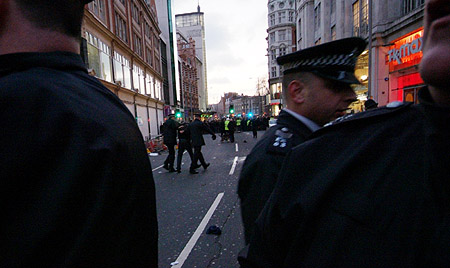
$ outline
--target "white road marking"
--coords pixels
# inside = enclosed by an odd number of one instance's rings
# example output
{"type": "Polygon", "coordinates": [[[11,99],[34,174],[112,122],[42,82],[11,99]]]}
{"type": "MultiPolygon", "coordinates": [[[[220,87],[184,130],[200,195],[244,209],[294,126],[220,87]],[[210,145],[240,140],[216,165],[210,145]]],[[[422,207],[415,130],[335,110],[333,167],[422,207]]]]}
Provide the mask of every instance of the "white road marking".
{"type": "Polygon", "coordinates": [[[157,167],[152,170],[152,172],[157,170],[163,167],[163,165],[162,165],[158,167],[157,167]]]}
{"type": "Polygon", "coordinates": [[[174,262],[170,264],[174,264],[170,267],[174,267],[178,268],[182,267],[182,266],[189,255],[206,226],[213,214],[220,202],[224,195],[224,193],[219,193],[215,200],[208,211],[205,216],[196,230],[175,262],[174,262]]]}
{"type": "Polygon", "coordinates": [[[234,172],[238,161],[238,157],[237,155],[234,159],[232,167],[229,173],[229,175],[233,175],[234,172]]]}
{"type": "Polygon", "coordinates": [[[236,143],[235,146],[236,148],[236,152],[238,152],[238,143],[236,143]]]}

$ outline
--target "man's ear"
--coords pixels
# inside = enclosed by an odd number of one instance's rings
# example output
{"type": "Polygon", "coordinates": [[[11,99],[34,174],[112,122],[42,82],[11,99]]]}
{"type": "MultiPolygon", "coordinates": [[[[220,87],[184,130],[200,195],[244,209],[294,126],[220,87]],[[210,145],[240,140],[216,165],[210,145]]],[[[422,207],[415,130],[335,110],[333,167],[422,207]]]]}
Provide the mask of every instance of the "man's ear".
{"type": "Polygon", "coordinates": [[[305,100],[305,95],[304,97],[305,89],[305,85],[302,81],[298,80],[294,80],[290,82],[288,86],[288,93],[291,100],[295,103],[299,104],[304,102],[305,100]]]}

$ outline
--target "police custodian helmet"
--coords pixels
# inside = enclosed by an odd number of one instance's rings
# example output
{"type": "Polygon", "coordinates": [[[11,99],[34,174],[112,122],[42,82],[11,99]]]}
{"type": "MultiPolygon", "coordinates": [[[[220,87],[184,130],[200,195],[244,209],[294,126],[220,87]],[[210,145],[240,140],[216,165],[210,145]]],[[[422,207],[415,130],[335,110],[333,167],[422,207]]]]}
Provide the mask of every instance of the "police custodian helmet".
{"type": "Polygon", "coordinates": [[[363,52],[366,47],[366,43],[363,38],[356,37],[352,37],[334,41],[311,47],[285,55],[278,57],[277,62],[283,69],[284,74],[295,72],[310,72],[322,77],[344,83],[353,84],[360,84],[359,80],[355,77],[354,73],[357,57],[363,52]]]}

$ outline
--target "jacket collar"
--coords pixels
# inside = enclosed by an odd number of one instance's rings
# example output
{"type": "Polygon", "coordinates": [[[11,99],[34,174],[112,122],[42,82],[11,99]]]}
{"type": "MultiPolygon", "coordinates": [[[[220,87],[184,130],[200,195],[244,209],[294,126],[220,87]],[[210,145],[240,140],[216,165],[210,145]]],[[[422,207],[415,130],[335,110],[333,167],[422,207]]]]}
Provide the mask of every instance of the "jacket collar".
{"type": "Polygon", "coordinates": [[[308,135],[312,133],[311,129],[309,128],[302,122],[287,112],[283,110],[282,110],[279,115],[277,121],[277,125],[280,125],[285,126],[294,132],[298,134],[303,136],[305,132],[309,134],[308,135]]]}
{"type": "Polygon", "coordinates": [[[82,60],[80,55],[74,53],[58,51],[59,52],[35,53],[19,53],[0,55],[0,76],[10,73],[14,72],[23,71],[37,67],[53,69],[60,69],[76,71],[82,71],[87,73],[87,70],[82,60]]]}

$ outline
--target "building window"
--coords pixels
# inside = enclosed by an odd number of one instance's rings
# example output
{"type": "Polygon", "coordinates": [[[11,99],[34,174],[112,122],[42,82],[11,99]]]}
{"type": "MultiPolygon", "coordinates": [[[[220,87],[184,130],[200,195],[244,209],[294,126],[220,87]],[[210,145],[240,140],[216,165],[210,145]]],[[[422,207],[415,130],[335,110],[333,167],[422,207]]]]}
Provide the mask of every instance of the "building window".
{"type": "Polygon", "coordinates": [[[282,56],[286,54],[286,47],[281,47],[279,48],[280,54],[279,52],[280,56],[282,56]]]}
{"type": "Polygon", "coordinates": [[[331,20],[334,21],[336,20],[336,5],[335,1],[337,0],[331,0],[330,3],[330,8],[331,20]]]}
{"type": "Polygon", "coordinates": [[[118,14],[115,15],[116,31],[116,35],[125,42],[128,43],[127,32],[127,28],[125,20],[118,14]]]}
{"type": "Polygon", "coordinates": [[[273,33],[270,33],[270,40],[271,44],[273,42],[275,42],[275,32],[271,32],[273,33]]]}
{"type": "Polygon", "coordinates": [[[90,3],[89,2],[88,8],[98,17],[103,21],[107,20],[106,19],[106,16],[104,0],[96,0],[90,3]]]}
{"type": "Polygon", "coordinates": [[[271,49],[271,58],[272,62],[275,62],[276,60],[277,54],[276,53],[276,49],[271,49]]]}
{"type": "Polygon", "coordinates": [[[403,15],[405,15],[416,9],[420,8],[421,7],[424,5],[425,0],[403,0],[403,15]]]}
{"type": "Polygon", "coordinates": [[[271,67],[271,76],[272,78],[276,77],[277,73],[277,68],[275,67],[271,67]]]}
{"type": "Polygon", "coordinates": [[[360,23],[359,12],[359,0],[352,5],[353,21],[353,36],[358,36],[359,34],[360,23]]]}
{"type": "Polygon", "coordinates": [[[95,72],[95,76],[109,82],[113,82],[112,75],[111,54],[111,50],[109,46],[104,43],[99,39],[90,33],[86,32],[87,43],[88,57],[88,68],[95,72]]]}
{"type": "Polygon", "coordinates": [[[151,30],[150,26],[148,22],[144,20],[144,31],[145,35],[147,38],[151,38],[151,30]]]}
{"type": "Polygon", "coordinates": [[[352,5],[353,23],[353,36],[363,36],[363,37],[367,35],[369,30],[368,27],[369,14],[368,13],[368,0],[358,0],[352,5]]]}
{"type": "Polygon", "coordinates": [[[286,12],[284,11],[282,12],[278,12],[279,19],[279,23],[282,23],[286,21],[286,12]]]}
{"type": "Polygon", "coordinates": [[[288,20],[289,18],[289,22],[293,22],[294,20],[294,12],[290,11],[289,13],[289,17],[288,20]]]}
{"type": "Polygon", "coordinates": [[[315,45],[320,45],[321,43],[321,38],[319,38],[315,43],[315,45]]]}
{"type": "Polygon", "coordinates": [[[139,66],[135,65],[133,65],[133,86],[135,91],[143,94],[146,92],[145,88],[146,84],[145,79],[145,73],[139,66]]]}
{"type": "Polygon", "coordinates": [[[146,49],[146,61],[149,65],[153,67],[153,56],[150,48],[148,46],[146,49]]]}
{"type": "Polygon", "coordinates": [[[270,26],[274,26],[275,24],[275,14],[271,14],[270,17],[270,26]]]}
{"type": "Polygon", "coordinates": [[[336,26],[332,26],[331,29],[331,39],[332,41],[336,40],[336,26]]]}
{"type": "Polygon", "coordinates": [[[117,52],[114,52],[114,57],[113,64],[114,68],[115,82],[121,84],[121,86],[126,88],[131,89],[131,68],[130,61],[127,59],[122,55],[117,52]]]}
{"type": "Polygon", "coordinates": [[[314,9],[314,31],[316,32],[320,29],[321,23],[320,17],[321,15],[321,3],[319,3],[314,9]]]}
{"type": "Polygon", "coordinates": [[[131,7],[131,11],[133,20],[137,22],[139,24],[140,24],[139,15],[139,9],[138,7],[134,2],[131,7]]]}
{"type": "Polygon", "coordinates": [[[280,30],[278,33],[278,41],[285,41],[286,39],[286,30],[280,30]]]}
{"type": "Polygon", "coordinates": [[[134,50],[138,55],[142,57],[143,53],[142,55],[142,41],[140,37],[135,33],[133,34],[134,44],[134,50]]]}
{"type": "Polygon", "coordinates": [[[297,31],[298,39],[301,39],[302,37],[302,21],[300,18],[298,21],[297,27],[297,31]]]}
{"type": "Polygon", "coordinates": [[[366,36],[367,35],[369,30],[368,25],[369,18],[368,9],[368,0],[362,0],[361,5],[361,16],[360,29],[360,33],[362,36],[366,36]]]}

